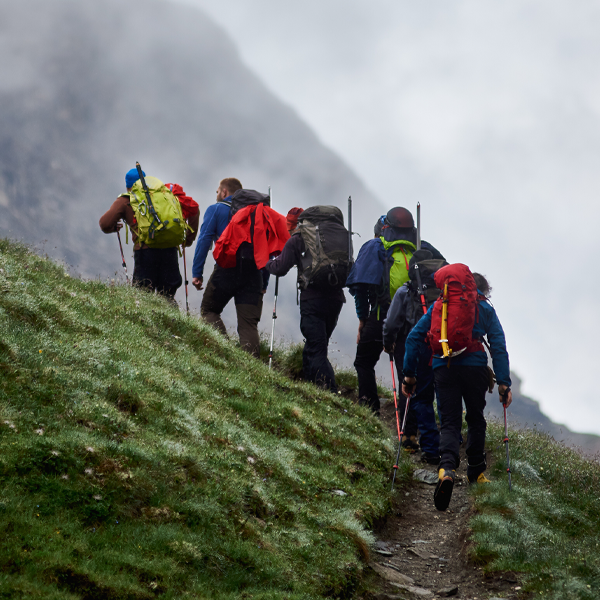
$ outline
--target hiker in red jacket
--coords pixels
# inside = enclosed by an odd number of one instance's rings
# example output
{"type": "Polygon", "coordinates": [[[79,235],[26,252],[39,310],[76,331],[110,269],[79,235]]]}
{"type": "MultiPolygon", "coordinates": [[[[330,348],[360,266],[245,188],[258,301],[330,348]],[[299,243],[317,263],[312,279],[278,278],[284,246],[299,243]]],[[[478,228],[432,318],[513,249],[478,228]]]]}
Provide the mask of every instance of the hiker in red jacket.
{"type": "Polygon", "coordinates": [[[253,190],[239,189],[231,195],[231,220],[215,244],[213,255],[217,264],[206,287],[201,310],[202,317],[225,335],[226,330],[220,315],[232,297],[235,301],[238,324],[238,331],[241,347],[256,357],[260,357],[260,344],[258,326],[262,313],[263,293],[267,286],[268,274],[262,270],[271,255],[279,254],[289,236],[287,231],[285,217],[268,207],[269,197],[253,190]]]}

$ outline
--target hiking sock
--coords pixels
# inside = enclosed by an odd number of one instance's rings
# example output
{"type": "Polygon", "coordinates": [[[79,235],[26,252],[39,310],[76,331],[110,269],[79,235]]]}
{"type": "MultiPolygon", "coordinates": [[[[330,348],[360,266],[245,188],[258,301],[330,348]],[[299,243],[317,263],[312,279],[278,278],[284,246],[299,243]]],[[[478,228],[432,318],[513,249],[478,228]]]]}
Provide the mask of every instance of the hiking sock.
{"type": "Polygon", "coordinates": [[[434,504],[437,510],[444,511],[448,508],[452,494],[455,477],[455,471],[451,470],[439,469],[438,476],[438,482],[434,491],[434,504]]]}

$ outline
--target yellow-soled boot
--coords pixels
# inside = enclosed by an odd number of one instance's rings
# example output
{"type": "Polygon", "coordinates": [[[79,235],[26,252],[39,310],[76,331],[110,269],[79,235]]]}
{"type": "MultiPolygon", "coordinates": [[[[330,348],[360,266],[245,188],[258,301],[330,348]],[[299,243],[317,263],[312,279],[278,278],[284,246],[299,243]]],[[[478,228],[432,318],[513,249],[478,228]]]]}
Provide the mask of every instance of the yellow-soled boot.
{"type": "Polygon", "coordinates": [[[434,504],[437,510],[444,511],[448,508],[452,494],[455,478],[455,471],[451,470],[439,469],[438,474],[438,482],[434,491],[434,504]]]}

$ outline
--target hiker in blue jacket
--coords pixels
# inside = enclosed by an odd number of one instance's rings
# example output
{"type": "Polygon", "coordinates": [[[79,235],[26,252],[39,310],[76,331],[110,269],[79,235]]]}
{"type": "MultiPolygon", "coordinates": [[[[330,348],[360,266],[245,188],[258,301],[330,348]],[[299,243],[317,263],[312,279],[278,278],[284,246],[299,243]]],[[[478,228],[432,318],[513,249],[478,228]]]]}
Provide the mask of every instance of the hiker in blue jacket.
{"type": "MultiPolygon", "coordinates": [[[[363,244],[346,282],[350,292],[354,297],[356,310],[359,321],[356,357],[354,363],[357,372],[359,403],[370,407],[375,413],[379,415],[380,404],[377,388],[375,368],[383,349],[383,340],[382,327],[393,296],[398,288],[408,280],[408,262],[416,250],[416,231],[412,214],[404,207],[395,207],[379,219],[374,228],[375,237],[363,244]],[[399,266],[399,276],[394,276],[395,267],[399,266]]],[[[402,356],[399,349],[394,353],[399,380],[402,376],[402,356]]],[[[432,245],[422,241],[422,248],[429,250],[435,258],[444,258],[432,245]]],[[[416,434],[416,419],[413,426],[416,434]]]]}
{"type": "MultiPolygon", "coordinates": [[[[484,415],[486,401],[485,397],[490,381],[487,355],[482,344],[476,342],[486,336],[491,350],[492,361],[502,403],[509,407],[512,401],[509,361],[504,333],[495,311],[485,296],[485,290],[478,290],[477,314],[472,332],[472,337],[479,349],[457,353],[451,358],[443,358],[434,354],[432,366],[441,420],[440,461],[439,478],[434,494],[434,504],[438,510],[446,510],[449,504],[455,479],[455,472],[460,462],[459,451],[463,409],[463,400],[466,410],[466,420],[468,427],[466,452],[468,461],[467,477],[470,484],[489,482],[483,473],[487,467],[485,449],[486,421],[484,415]]],[[[437,304],[433,304],[408,335],[404,363],[404,378],[402,382],[402,392],[406,397],[415,390],[422,355],[428,345],[426,340],[432,324],[432,315],[437,304]]],[[[436,284],[445,270],[457,265],[450,265],[436,272],[436,284]]]]}
{"type": "MultiPolygon", "coordinates": [[[[240,273],[238,269],[223,269],[215,265],[202,299],[200,312],[203,319],[224,335],[227,333],[220,314],[233,295],[235,302],[240,346],[259,358],[259,343],[258,324],[262,315],[263,297],[268,285],[269,275],[264,269],[256,278],[253,273],[240,273]]],[[[192,283],[197,290],[203,290],[203,271],[208,253],[215,242],[219,239],[229,222],[232,197],[235,192],[242,189],[242,183],[234,177],[221,180],[217,192],[216,203],[209,206],[206,210],[196,246],[192,270],[192,283]]]]}

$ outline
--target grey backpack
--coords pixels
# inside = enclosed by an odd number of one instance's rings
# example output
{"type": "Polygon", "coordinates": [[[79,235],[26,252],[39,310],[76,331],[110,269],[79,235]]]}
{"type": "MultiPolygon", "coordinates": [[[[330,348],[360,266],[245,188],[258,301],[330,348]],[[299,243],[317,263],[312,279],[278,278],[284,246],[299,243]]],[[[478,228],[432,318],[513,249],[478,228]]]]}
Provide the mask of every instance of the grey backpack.
{"type": "Polygon", "coordinates": [[[301,269],[299,269],[298,282],[300,289],[310,287],[322,289],[339,289],[345,286],[347,277],[350,271],[351,263],[349,256],[349,232],[344,226],[343,214],[340,209],[334,206],[314,206],[303,211],[298,218],[298,227],[293,235],[301,235],[305,245],[306,250],[301,262],[301,269]]]}

